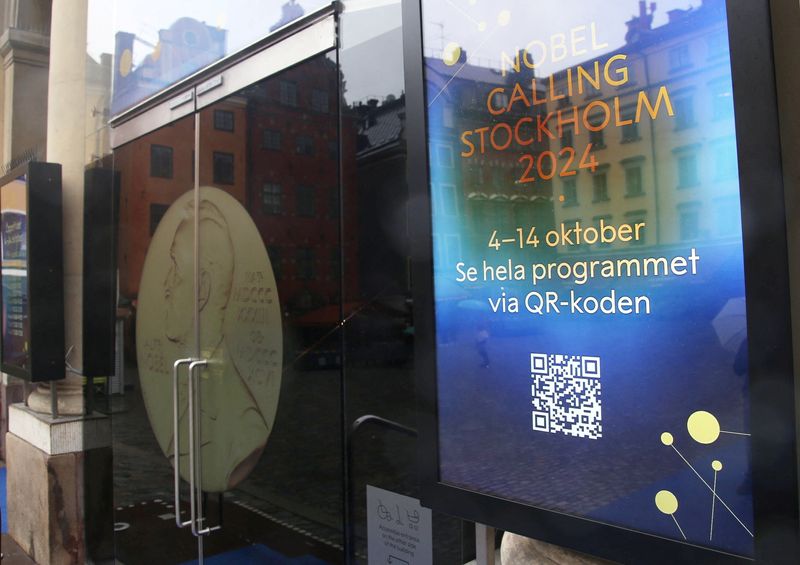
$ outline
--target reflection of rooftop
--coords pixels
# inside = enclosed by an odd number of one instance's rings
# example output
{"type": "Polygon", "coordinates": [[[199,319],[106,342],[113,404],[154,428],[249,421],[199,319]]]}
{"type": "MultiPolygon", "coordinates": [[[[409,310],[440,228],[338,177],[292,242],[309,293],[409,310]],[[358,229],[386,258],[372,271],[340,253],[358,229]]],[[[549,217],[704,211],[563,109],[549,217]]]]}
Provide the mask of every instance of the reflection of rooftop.
{"type": "Polygon", "coordinates": [[[272,32],[297,19],[303,16],[305,12],[301,5],[294,0],[288,0],[282,7],[282,15],[280,19],[268,29],[272,32]]]}
{"type": "Polygon", "coordinates": [[[380,106],[375,99],[369,100],[367,104],[359,104],[353,108],[360,119],[358,133],[359,137],[358,144],[358,156],[363,157],[380,149],[384,149],[400,140],[404,131],[405,109],[405,103],[404,96],[396,99],[390,98],[380,106]]]}

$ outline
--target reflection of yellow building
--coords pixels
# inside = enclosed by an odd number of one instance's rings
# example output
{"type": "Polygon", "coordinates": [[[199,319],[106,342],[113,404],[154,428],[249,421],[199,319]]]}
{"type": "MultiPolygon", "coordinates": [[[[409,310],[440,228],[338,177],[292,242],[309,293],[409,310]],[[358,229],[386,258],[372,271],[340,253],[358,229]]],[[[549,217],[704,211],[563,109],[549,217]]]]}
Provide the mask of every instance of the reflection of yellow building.
{"type": "MultiPolygon", "coordinates": [[[[598,91],[589,86],[588,91],[548,105],[548,112],[567,106],[577,106],[580,112],[593,101],[619,99],[621,121],[633,120],[629,125],[616,126],[613,122],[601,131],[587,131],[580,123],[553,144],[573,145],[579,155],[590,142],[599,167],[594,172],[580,171],[576,176],[557,178],[554,182],[555,222],[598,224],[600,220],[616,224],[645,222],[647,226],[643,240],[613,246],[668,245],[700,238],[722,239],[739,235],[738,191],[732,93],[724,1],[704,0],[696,9],[670,11],[668,24],[651,28],[652,16],[641,1],[640,14],[629,20],[625,46],[599,58],[601,63],[620,53],[627,55],[629,79],[623,86],[616,87],[603,83],[598,91]],[[651,100],[655,100],[659,89],[666,84],[674,116],[662,111],[654,121],[645,115],[637,124],[635,117],[638,94],[644,90],[651,100]]],[[[556,74],[556,92],[567,92],[567,75],[565,70],[556,74]]],[[[589,114],[590,123],[601,117],[589,114]]],[[[591,68],[593,59],[581,65],[591,68]]]]}

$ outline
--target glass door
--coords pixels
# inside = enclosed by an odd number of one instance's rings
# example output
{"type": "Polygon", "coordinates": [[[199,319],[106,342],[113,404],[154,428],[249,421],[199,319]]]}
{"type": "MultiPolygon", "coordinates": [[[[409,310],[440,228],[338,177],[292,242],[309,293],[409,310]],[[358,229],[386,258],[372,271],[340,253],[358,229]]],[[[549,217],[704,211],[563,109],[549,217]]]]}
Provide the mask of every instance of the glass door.
{"type": "Polygon", "coordinates": [[[196,464],[203,495],[198,501],[199,523],[209,533],[206,554],[229,562],[268,563],[299,559],[310,563],[340,562],[343,524],[341,409],[341,272],[339,168],[338,72],[335,54],[319,55],[206,105],[203,95],[198,95],[199,117],[198,265],[200,359],[195,366],[199,398],[199,447],[196,464]]]}
{"type": "Polygon", "coordinates": [[[159,563],[179,562],[197,555],[198,542],[188,529],[192,510],[186,487],[193,451],[190,441],[189,363],[198,356],[195,243],[196,237],[195,143],[197,130],[192,100],[173,109],[184,116],[114,150],[114,167],[120,179],[119,272],[119,304],[125,320],[125,394],[111,402],[114,457],[115,519],[117,558],[123,563],[152,562],[157,550],[159,563]]]}
{"type": "MultiPolygon", "coordinates": [[[[320,54],[261,80],[250,80],[260,68],[257,55],[180,95],[149,115],[163,118],[165,108],[185,115],[116,148],[113,164],[121,179],[120,258],[120,297],[129,317],[126,329],[126,394],[112,403],[113,421],[117,559],[124,563],[257,562],[301,560],[314,563],[341,563],[344,515],[341,392],[342,270],[340,232],[338,69],[335,54],[320,54]]],[[[133,130],[147,129],[147,114],[133,130]]]]}

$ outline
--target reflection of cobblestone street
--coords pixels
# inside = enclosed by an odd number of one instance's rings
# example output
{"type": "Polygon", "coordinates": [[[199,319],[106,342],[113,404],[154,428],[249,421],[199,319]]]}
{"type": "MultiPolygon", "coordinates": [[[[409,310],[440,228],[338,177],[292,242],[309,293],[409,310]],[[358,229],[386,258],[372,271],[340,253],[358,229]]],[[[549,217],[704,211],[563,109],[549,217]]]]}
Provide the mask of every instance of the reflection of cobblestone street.
{"type": "MultiPolygon", "coordinates": [[[[245,482],[232,492],[226,493],[226,498],[234,498],[304,530],[310,529],[330,543],[340,546],[342,505],[341,482],[341,455],[338,389],[339,383],[338,374],[332,370],[284,376],[280,408],[268,446],[256,468],[245,482]],[[293,382],[301,378],[304,383],[293,382]]],[[[115,505],[122,508],[158,498],[172,500],[173,468],[161,451],[151,430],[134,371],[128,370],[128,383],[134,386],[122,397],[114,397],[111,402],[114,445],[114,471],[115,505]]]]}
{"type": "MultiPolygon", "coordinates": [[[[342,460],[339,371],[334,370],[285,371],[275,426],[267,447],[257,466],[246,481],[225,496],[226,501],[254,509],[276,521],[340,549],[343,544],[344,495],[342,489],[342,460]]],[[[150,426],[133,369],[126,374],[129,389],[124,396],[111,398],[110,408],[113,416],[115,506],[120,509],[151,502],[155,499],[173,500],[173,469],[157,444],[150,426]]],[[[366,536],[364,486],[369,483],[416,497],[415,440],[371,426],[355,436],[353,469],[355,533],[362,541],[366,536]]],[[[406,369],[348,369],[349,422],[366,413],[377,414],[413,427],[415,423],[412,372],[406,369]]],[[[460,531],[450,520],[437,519],[435,537],[443,537],[441,552],[458,547],[460,531]]],[[[174,523],[164,522],[164,529],[175,528],[174,523]]],[[[359,554],[366,550],[365,545],[359,544],[359,554]]]]}

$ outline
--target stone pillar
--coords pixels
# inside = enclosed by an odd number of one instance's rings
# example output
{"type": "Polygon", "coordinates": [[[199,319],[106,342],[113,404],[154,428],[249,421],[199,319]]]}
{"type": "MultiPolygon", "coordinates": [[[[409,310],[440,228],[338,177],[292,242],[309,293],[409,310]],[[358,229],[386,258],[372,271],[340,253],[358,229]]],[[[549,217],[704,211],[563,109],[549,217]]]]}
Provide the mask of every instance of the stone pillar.
{"type": "Polygon", "coordinates": [[[68,363],[76,372],[65,371],[66,378],[51,385],[40,385],[28,398],[28,406],[16,404],[9,411],[9,431],[6,436],[8,479],[8,523],[10,536],[39,563],[76,565],[113,557],[112,474],[109,418],[99,415],[84,415],[82,378],[78,374],[82,365],[82,327],[83,203],[86,136],[86,63],[88,0],[53,0],[50,45],[46,160],[61,164],[63,188],[64,320],[68,363]],[[58,391],[58,417],[51,417],[51,386],[58,391]]]}
{"type": "Polygon", "coordinates": [[[21,404],[14,404],[9,409],[9,433],[5,436],[8,460],[7,477],[8,533],[36,563],[52,565],[78,565],[113,556],[113,523],[111,503],[113,495],[111,468],[110,428],[106,417],[70,417],[54,419],[34,412],[21,404]]]}
{"type": "MultiPolygon", "coordinates": [[[[88,0],[52,0],[51,46],[47,119],[47,161],[62,164],[65,331],[65,345],[70,353],[68,361],[79,370],[82,364],[82,297],[83,197],[86,126],[86,63],[88,0]]],[[[65,415],[83,414],[82,378],[67,372],[65,380],[56,383],[58,395],[58,413],[65,415]]],[[[50,390],[48,385],[40,385],[27,401],[33,410],[44,413],[50,413],[50,390]]]]}
{"type": "Polygon", "coordinates": [[[501,564],[506,565],[521,565],[538,564],[561,565],[613,565],[612,562],[601,559],[547,543],[506,532],[503,537],[501,544],[501,564]]]}

